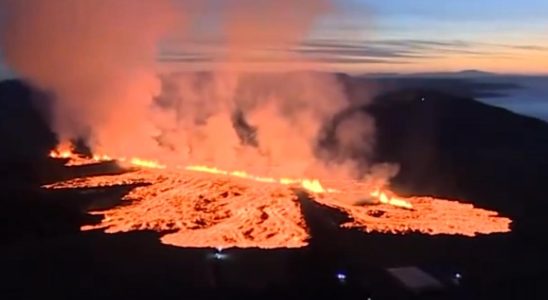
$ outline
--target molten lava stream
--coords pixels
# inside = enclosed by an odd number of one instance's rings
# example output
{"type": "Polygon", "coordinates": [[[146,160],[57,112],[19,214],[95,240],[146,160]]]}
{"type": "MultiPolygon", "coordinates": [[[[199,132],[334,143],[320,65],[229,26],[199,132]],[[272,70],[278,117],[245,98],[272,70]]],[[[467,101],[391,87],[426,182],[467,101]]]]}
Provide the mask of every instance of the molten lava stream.
{"type": "MultiPolygon", "coordinates": [[[[510,219],[499,217],[497,213],[454,201],[424,197],[401,198],[388,191],[369,184],[352,181],[325,181],[330,185],[326,188],[319,180],[260,177],[241,171],[227,171],[205,166],[193,166],[170,168],[157,162],[135,158],[127,159],[119,159],[123,165],[133,166],[133,170],[123,174],[79,178],[44,186],[51,189],[66,188],[86,188],[138,184],[147,184],[136,187],[122,198],[129,203],[93,214],[103,214],[103,220],[98,225],[84,226],[81,230],[102,229],[109,233],[143,230],[170,231],[161,237],[163,243],[184,247],[249,247],[272,248],[305,246],[309,237],[297,197],[292,190],[297,187],[307,190],[313,200],[348,214],[352,221],[342,225],[346,228],[358,228],[367,232],[376,231],[390,233],[420,232],[427,234],[456,234],[469,236],[509,231],[510,219]]],[[[76,155],[70,150],[52,150],[52,157],[69,159],[66,165],[88,164],[112,159],[106,155],[99,155],[89,158],[76,155]]]]}

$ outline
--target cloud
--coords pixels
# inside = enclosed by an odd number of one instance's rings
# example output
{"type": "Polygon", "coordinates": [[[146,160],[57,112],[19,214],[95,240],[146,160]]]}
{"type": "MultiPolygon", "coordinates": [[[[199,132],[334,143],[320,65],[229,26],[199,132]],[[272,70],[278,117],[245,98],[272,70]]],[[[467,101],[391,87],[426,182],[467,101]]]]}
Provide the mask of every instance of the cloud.
{"type": "Polygon", "coordinates": [[[430,40],[408,39],[373,39],[360,41],[334,40],[319,40],[307,41],[298,48],[294,50],[307,56],[318,57],[322,57],[324,62],[334,62],[350,58],[357,61],[362,60],[363,63],[381,63],[403,64],[420,61],[428,62],[429,60],[459,56],[462,57],[487,58],[509,58],[521,55],[522,52],[518,53],[515,50],[536,51],[547,51],[548,47],[540,45],[529,45],[501,44],[464,40],[430,40]]]}
{"type": "MultiPolygon", "coordinates": [[[[244,57],[238,57],[239,61],[251,64],[262,63],[284,63],[291,62],[294,57],[307,57],[314,61],[326,64],[406,64],[412,61],[434,59],[456,54],[475,56],[485,56],[497,54],[491,44],[488,48],[485,44],[475,44],[471,42],[458,40],[450,41],[403,39],[355,41],[315,39],[316,40],[306,40],[296,46],[288,47],[272,47],[256,49],[254,53],[249,53],[244,57]]],[[[158,57],[159,62],[170,63],[218,63],[221,56],[218,52],[224,50],[221,41],[213,41],[209,40],[204,42],[197,42],[193,44],[186,44],[182,47],[174,45],[163,50],[158,57]]]]}
{"type": "Polygon", "coordinates": [[[352,56],[366,58],[405,58],[421,56],[419,52],[412,51],[405,49],[399,49],[376,44],[366,45],[343,43],[335,44],[331,43],[309,42],[295,50],[306,55],[345,56],[352,56]]]}
{"type": "Polygon", "coordinates": [[[548,51],[548,47],[547,46],[533,45],[514,45],[510,46],[505,46],[507,47],[515,49],[527,50],[542,51],[548,51]]]}
{"type": "MultiPolygon", "coordinates": [[[[313,57],[314,64],[322,63],[333,64],[361,64],[359,63],[376,64],[384,63],[393,64],[407,63],[403,60],[394,60],[384,56],[376,57],[370,57],[361,55],[340,55],[342,54],[333,55],[323,52],[319,52],[313,57]]],[[[219,57],[199,54],[190,54],[183,53],[179,54],[165,55],[158,57],[158,62],[167,63],[185,63],[190,64],[194,63],[199,64],[220,64],[224,61],[218,58],[219,57]]],[[[278,64],[297,63],[301,61],[297,58],[283,57],[276,58],[270,57],[248,57],[238,61],[233,60],[232,62],[239,62],[243,64],[278,64]]]]}

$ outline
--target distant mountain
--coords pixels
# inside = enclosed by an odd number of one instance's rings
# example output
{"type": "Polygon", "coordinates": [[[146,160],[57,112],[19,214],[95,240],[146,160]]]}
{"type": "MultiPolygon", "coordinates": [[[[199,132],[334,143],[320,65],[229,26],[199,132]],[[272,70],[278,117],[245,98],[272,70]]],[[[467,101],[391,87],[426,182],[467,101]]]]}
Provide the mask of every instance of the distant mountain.
{"type": "Polygon", "coordinates": [[[486,77],[490,77],[499,76],[499,74],[477,70],[472,69],[470,70],[465,70],[454,72],[430,72],[408,73],[370,73],[363,75],[366,77],[378,78],[395,77],[418,78],[445,78],[466,79],[470,79],[486,77]]]}
{"type": "Polygon", "coordinates": [[[30,160],[47,155],[50,149],[55,143],[55,137],[49,128],[47,120],[48,110],[48,101],[52,101],[46,95],[34,89],[23,82],[16,80],[8,80],[4,81],[0,81],[0,141],[3,143],[0,151],[0,162],[21,160],[25,161],[30,160]]]}
{"type": "Polygon", "coordinates": [[[408,76],[417,77],[435,77],[456,78],[470,78],[487,77],[491,77],[499,75],[495,73],[486,72],[478,70],[462,70],[464,71],[452,72],[434,72],[420,73],[416,73],[408,75],[408,76]]]}

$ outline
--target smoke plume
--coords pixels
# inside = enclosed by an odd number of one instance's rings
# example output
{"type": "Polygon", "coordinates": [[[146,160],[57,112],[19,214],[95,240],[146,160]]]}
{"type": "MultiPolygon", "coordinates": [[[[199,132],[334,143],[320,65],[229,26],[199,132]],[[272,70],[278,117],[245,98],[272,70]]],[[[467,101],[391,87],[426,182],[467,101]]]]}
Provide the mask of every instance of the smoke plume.
{"type": "Polygon", "coordinates": [[[356,168],[368,170],[367,155],[372,152],[373,122],[367,115],[352,118],[340,124],[335,133],[341,152],[334,164],[318,159],[318,138],[326,124],[349,105],[344,90],[333,75],[314,72],[287,72],[291,70],[314,67],[314,61],[298,55],[291,49],[305,39],[319,17],[334,8],[328,0],[293,1],[289,0],[172,1],[168,0],[141,1],[125,0],[2,0],[1,9],[7,11],[2,33],[3,51],[9,64],[18,74],[41,88],[53,91],[56,95],[55,116],[52,126],[61,140],[85,138],[93,151],[127,157],[136,156],[177,164],[204,164],[283,176],[326,176],[355,174],[356,168]],[[191,47],[191,40],[199,35],[216,37],[214,56],[208,60],[207,72],[193,72],[183,69],[171,74],[159,74],[158,49],[167,38],[180,41],[180,45],[191,47]],[[212,14],[216,21],[204,27],[196,25],[212,14]],[[277,72],[269,72],[274,65],[277,72]]]}

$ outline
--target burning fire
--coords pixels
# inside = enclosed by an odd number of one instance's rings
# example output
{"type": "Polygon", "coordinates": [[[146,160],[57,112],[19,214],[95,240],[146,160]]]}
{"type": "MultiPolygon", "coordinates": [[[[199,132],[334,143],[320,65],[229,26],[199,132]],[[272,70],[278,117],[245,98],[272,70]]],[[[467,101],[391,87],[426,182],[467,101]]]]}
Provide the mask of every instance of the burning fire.
{"type": "Polygon", "coordinates": [[[402,198],[385,189],[354,181],[327,181],[331,187],[325,187],[319,179],[305,179],[262,177],[242,171],[228,171],[200,165],[180,166],[168,166],[156,161],[137,158],[113,158],[107,155],[95,155],[89,158],[74,154],[72,145],[62,144],[49,155],[54,158],[68,159],[67,165],[74,166],[114,160],[133,169],[123,174],[79,178],[44,186],[49,189],[102,187],[141,184],[122,198],[129,203],[104,211],[91,213],[105,216],[99,225],[83,226],[82,230],[103,229],[109,233],[148,229],[171,232],[161,237],[164,243],[187,247],[257,247],[268,248],[305,246],[308,238],[307,230],[294,189],[306,190],[313,200],[346,213],[352,219],[342,227],[359,228],[367,232],[373,231],[397,233],[416,231],[428,234],[458,234],[470,236],[508,231],[511,220],[498,216],[496,212],[476,208],[470,204],[427,197],[402,198]],[[359,202],[359,198],[366,198],[365,204],[359,202]]]}
{"type": "Polygon", "coordinates": [[[393,197],[388,196],[387,193],[380,190],[376,190],[370,193],[371,196],[377,198],[380,202],[381,203],[404,208],[411,209],[414,207],[409,202],[402,199],[401,198],[393,197]]]}
{"type": "Polygon", "coordinates": [[[75,157],[73,144],[69,142],[61,142],[56,148],[56,149],[50,151],[49,156],[53,158],[71,159],[75,157]]]}

